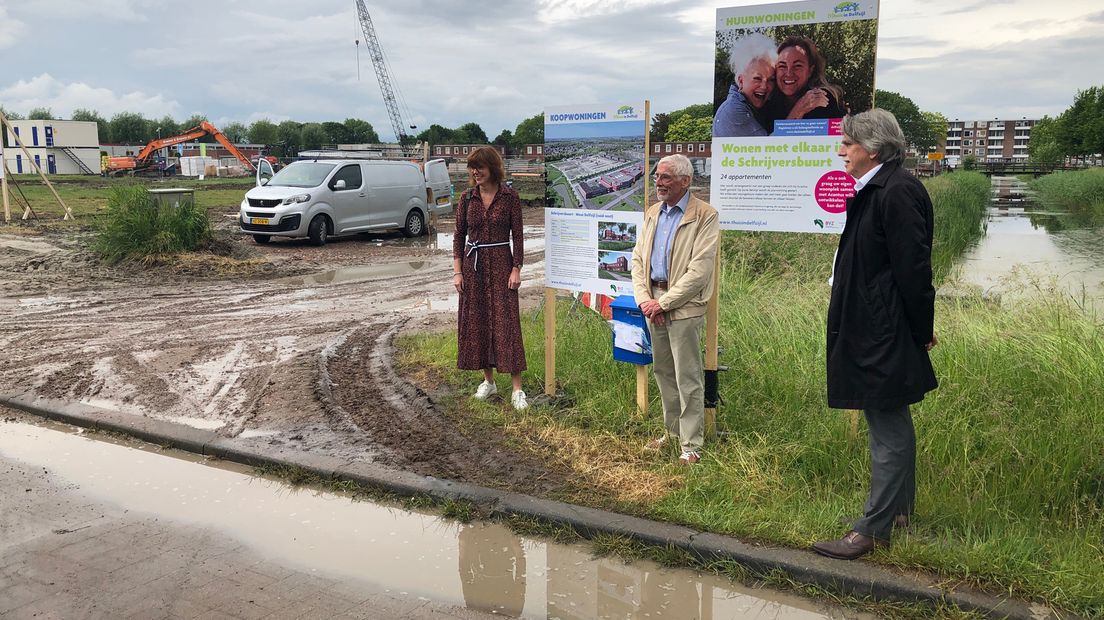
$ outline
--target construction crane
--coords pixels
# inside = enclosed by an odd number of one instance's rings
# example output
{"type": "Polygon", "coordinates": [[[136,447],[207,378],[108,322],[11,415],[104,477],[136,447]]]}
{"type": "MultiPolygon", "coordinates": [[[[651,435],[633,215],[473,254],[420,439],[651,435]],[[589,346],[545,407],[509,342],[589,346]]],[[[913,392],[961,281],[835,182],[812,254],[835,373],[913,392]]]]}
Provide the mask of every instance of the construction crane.
{"type": "MultiPolygon", "coordinates": [[[[414,140],[406,131],[406,125],[403,121],[392,83],[392,79],[370,16],[363,0],[356,0],[358,14],[366,45],[374,67],[393,130],[405,156],[414,156],[414,140]]],[[[416,125],[409,125],[409,129],[416,129],[416,125]]]]}

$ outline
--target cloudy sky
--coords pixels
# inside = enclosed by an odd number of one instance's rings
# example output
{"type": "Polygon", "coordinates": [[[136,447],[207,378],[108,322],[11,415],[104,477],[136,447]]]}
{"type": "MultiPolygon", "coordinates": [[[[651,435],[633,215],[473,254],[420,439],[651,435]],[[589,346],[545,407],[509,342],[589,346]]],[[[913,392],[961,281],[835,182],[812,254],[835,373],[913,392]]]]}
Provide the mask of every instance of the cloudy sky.
{"type": "MultiPolygon", "coordinates": [[[[392,131],[356,17],[354,0],[182,0],[0,0],[0,107],[25,114],[34,107],[47,107],[62,118],[77,108],[95,109],[108,118],[120,111],[136,111],[148,117],[205,115],[217,125],[261,119],[311,121],[366,119],[388,140],[392,131]]],[[[491,137],[551,105],[651,99],[653,113],[711,101],[715,8],[762,3],[754,0],[366,0],[412,122],[423,129],[433,122],[450,127],[477,121],[491,137]]],[[[1077,90],[1104,83],[1104,1],[1089,0],[882,0],[876,87],[906,94],[922,108],[963,120],[1053,116],[1069,106],[1077,90]]]]}

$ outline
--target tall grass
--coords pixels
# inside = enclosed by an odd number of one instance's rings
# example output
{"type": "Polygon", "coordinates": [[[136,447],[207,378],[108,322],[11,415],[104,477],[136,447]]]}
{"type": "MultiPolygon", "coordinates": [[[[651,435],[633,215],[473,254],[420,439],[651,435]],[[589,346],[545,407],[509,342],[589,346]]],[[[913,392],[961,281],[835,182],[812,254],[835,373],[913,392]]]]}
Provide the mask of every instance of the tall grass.
{"type": "Polygon", "coordinates": [[[198,249],[211,240],[211,230],[206,210],[198,208],[193,201],[184,201],[177,207],[160,203],[141,185],[127,185],[113,188],[108,199],[106,212],[98,222],[98,235],[93,248],[109,263],[124,259],[139,259],[156,255],[169,254],[198,249]]]}
{"type": "Polygon", "coordinates": [[[932,251],[933,272],[937,281],[941,281],[949,271],[954,261],[969,247],[980,239],[983,231],[982,224],[990,204],[991,183],[988,178],[978,172],[963,172],[931,178],[925,181],[925,186],[933,202],[934,216],[934,241],[932,251]]]}
{"type": "Polygon", "coordinates": [[[1072,212],[1076,214],[1093,216],[1096,221],[1104,221],[1104,169],[1095,168],[1081,171],[1063,171],[1055,172],[1033,180],[1028,186],[1037,192],[1037,200],[1045,208],[1072,212]]]}
{"type": "MultiPolygon", "coordinates": [[[[912,531],[897,535],[891,552],[875,554],[874,561],[934,571],[952,580],[974,582],[1094,617],[1104,615],[1104,412],[1104,324],[1057,295],[1007,308],[942,298],[937,301],[936,330],[941,342],[931,353],[941,386],[913,409],[918,439],[918,507],[912,531]]],[[[716,427],[723,433],[706,445],[704,465],[688,470],[670,464],[670,457],[641,457],[640,446],[661,431],[659,396],[654,388],[648,417],[635,413],[634,367],[611,361],[610,332],[601,318],[585,310],[568,313],[566,301],[558,305],[557,381],[575,403],[553,411],[539,407],[519,416],[531,427],[503,426],[506,435],[522,441],[521,428],[546,426],[601,439],[607,454],[637,459],[645,474],[674,481],[649,501],[625,501],[622,487],[637,481],[596,478],[594,493],[573,499],[741,537],[800,547],[841,533],[840,519],[860,514],[870,473],[865,435],[851,436],[849,414],[825,406],[825,315],[830,291],[826,283],[836,239],[830,236],[726,232],[722,237],[720,341],[724,366],[716,427]]],[[[930,187],[938,219],[956,219],[958,223],[937,228],[935,247],[963,248],[983,217],[990,197],[984,176],[956,173],[930,187]]],[[[448,373],[455,363],[454,333],[414,337],[401,343],[411,361],[440,367],[463,390],[474,389],[479,373],[448,373]]],[[[539,313],[527,313],[523,321],[529,368],[524,380],[530,389],[543,383],[544,330],[539,313]]],[[[606,464],[568,456],[565,461],[599,467],[606,464]]]]}

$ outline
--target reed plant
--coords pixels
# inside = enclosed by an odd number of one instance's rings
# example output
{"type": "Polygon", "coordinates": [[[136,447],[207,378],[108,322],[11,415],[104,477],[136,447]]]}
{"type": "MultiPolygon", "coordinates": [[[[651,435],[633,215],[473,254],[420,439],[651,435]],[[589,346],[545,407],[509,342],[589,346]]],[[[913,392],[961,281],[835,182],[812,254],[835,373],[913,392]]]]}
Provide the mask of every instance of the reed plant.
{"type": "Polygon", "coordinates": [[[199,249],[210,241],[212,233],[206,210],[196,206],[194,201],[186,200],[175,206],[165,204],[156,200],[145,187],[138,185],[126,185],[113,188],[107,202],[106,212],[97,222],[97,235],[94,245],[95,250],[109,263],[125,259],[138,259],[199,249]]]}
{"type": "Polygon", "coordinates": [[[1095,168],[1079,171],[1059,171],[1037,178],[1030,183],[1029,187],[1036,192],[1038,202],[1046,209],[1066,211],[1081,215],[1091,216],[1095,221],[1104,222],[1104,169],[1095,168]]]}
{"type": "MultiPolygon", "coordinates": [[[[640,447],[662,432],[658,394],[653,386],[648,416],[636,412],[633,366],[612,361],[610,332],[602,318],[563,299],[558,304],[557,384],[570,397],[555,407],[538,406],[522,414],[462,398],[455,402],[458,411],[499,427],[508,439],[576,469],[589,490],[569,499],[763,542],[806,548],[812,541],[841,535],[844,521],[861,513],[870,473],[863,423],[852,432],[852,413],[827,408],[825,394],[825,317],[830,291],[826,283],[837,238],[831,236],[725,232],[722,236],[720,337],[722,373],[716,437],[707,443],[703,464],[689,469],[673,464],[675,453],[653,456],[640,447]],[[586,437],[601,445],[601,452],[573,453],[585,441],[533,441],[551,432],[559,438],[586,437]]],[[[892,550],[873,555],[871,561],[931,571],[950,581],[974,583],[1093,617],[1104,615],[1104,412],[1104,323],[1060,295],[1046,294],[1031,302],[1001,309],[976,299],[937,299],[936,330],[941,343],[931,353],[941,386],[913,408],[918,440],[918,506],[911,529],[896,534],[892,550]]],[[[989,204],[988,185],[983,176],[958,173],[929,184],[937,216],[957,222],[936,228],[935,247],[952,258],[968,245],[989,204]]],[[[474,390],[480,374],[451,371],[456,354],[454,333],[413,336],[399,343],[407,363],[436,366],[462,393],[474,390]]],[[[523,327],[529,366],[524,379],[529,390],[543,384],[544,328],[540,311],[524,314],[523,327]]]]}
{"type": "Polygon", "coordinates": [[[983,222],[990,206],[991,181],[979,172],[962,172],[928,179],[924,183],[933,203],[934,217],[934,241],[932,251],[933,272],[937,281],[941,281],[948,273],[954,261],[968,248],[979,240],[983,233],[983,222]]]}

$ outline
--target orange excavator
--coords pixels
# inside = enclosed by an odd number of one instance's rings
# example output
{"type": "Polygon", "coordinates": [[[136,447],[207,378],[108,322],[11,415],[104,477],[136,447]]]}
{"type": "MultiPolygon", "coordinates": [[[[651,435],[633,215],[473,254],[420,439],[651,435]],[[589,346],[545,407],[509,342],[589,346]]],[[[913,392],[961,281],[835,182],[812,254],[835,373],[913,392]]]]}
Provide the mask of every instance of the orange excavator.
{"type": "Polygon", "coordinates": [[[175,136],[151,140],[135,157],[127,156],[107,157],[105,171],[109,175],[116,175],[126,173],[132,174],[149,168],[154,164],[153,154],[159,149],[190,141],[207,135],[211,136],[241,162],[249,171],[255,171],[255,165],[243,154],[239,151],[229,139],[212,124],[204,120],[197,126],[175,136]]]}

